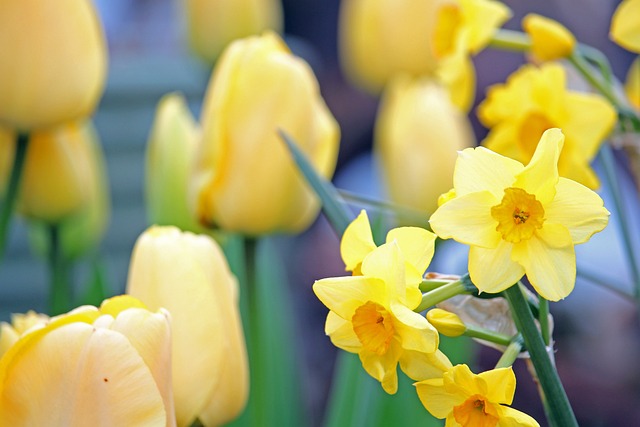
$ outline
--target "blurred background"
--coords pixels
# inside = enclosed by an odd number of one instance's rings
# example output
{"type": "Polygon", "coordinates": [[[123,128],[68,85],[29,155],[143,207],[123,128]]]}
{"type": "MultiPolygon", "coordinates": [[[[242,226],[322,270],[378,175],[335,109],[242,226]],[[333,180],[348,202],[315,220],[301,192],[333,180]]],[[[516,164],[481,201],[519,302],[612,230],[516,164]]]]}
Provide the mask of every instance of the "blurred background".
{"type": "MultiPolygon", "coordinates": [[[[187,50],[184,23],[177,0],[95,0],[108,38],[110,63],[107,88],[94,118],[106,157],[112,204],[110,224],[100,250],[106,281],[112,294],[124,292],[130,255],[137,236],[149,226],[144,207],[144,154],[158,99],[169,91],[182,91],[197,117],[211,70],[187,50]]],[[[555,318],[556,359],[560,373],[581,426],[631,426],[640,424],[640,334],[638,314],[634,303],[587,281],[580,280],[571,296],[550,308],[555,318]]],[[[294,52],[308,61],[318,77],[323,96],[341,126],[342,140],[334,183],[339,187],[377,198],[384,198],[371,152],[374,120],[379,100],[351,86],[341,74],[337,53],[338,0],[284,0],[285,39],[294,52]]],[[[296,314],[297,356],[301,366],[305,406],[313,425],[319,424],[329,388],[335,350],[324,333],[325,308],[310,290],[314,280],[344,274],[337,238],[322,216],[302,236],[278,236],[273,239],[283,253],[296,314]]],[[[522,17],[531,11],[556,19],[570,29],[578,40],[606,53],[618,78],[623,79],[634,56],[611,42],[608,37],[610,18],[618,2],[610,0],[542,0],[538,1],[506,0],[514,15],[503,27],[519,30],[522,17]]],[[[0,320],[8,320],[11,312],[45,311],[49,276],[46,265],[31,251],[25,222],[15,217],[5,258],[0,266],[0,320]]],[[[578,268],[612,278],[612,285],[626,285],[630,293],[630,277],[625,265],[615,220],[606,230],[578,249],[578,268]]],[[[502,81],[526,59],[520,54],[487,49],[474,58],[477,75],[476,104],[483,99],[487,86],[502,81]]],[[[515,365],[518,382],[515,406],[535,417],[544,426],[544,417],[537,393],[521,360],[515,365]]],[[[454,244],[444,245],[429,270],[460,274],[466,272],[466,251],[454,244]]],[[[638,194],[627,174],[623,157],[619,159],[621,177],[626,181],[629,213],[638,213],[638,194]]],[[[476,347],[475,371],[493,367],[499,355],[495,350],[476,347]]],[[[82,284],[92,272],[88,265],[79,264],[73,273],[76,284],[82,284]]],[[[474,108],[469,112],[477,140],[481,142],[487,131],[477,121],[474,108]]],[[[637,242],[640,231],[635,228],[632,236],[637,242]]],[[[607,188],[600,191],[607,205],[607,188]]]]}

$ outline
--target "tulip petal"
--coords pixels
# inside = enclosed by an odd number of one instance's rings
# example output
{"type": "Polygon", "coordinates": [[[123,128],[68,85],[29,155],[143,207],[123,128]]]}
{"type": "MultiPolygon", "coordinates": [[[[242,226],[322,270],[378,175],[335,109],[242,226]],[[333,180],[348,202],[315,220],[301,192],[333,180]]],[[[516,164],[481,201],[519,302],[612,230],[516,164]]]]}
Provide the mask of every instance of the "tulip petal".
{"type": "Polygon", "coordinates": [[[340,252],[345,265],[346,271],[354,271],[362,262],[366,255],[375,249],[376,245],[373,239],[370,223],[366,211],[362,210],[355,220],[348,225],[343,234],[340,245],[340,252]]]}
{"type": "Polygon", "coordinates": [[[520,280],[525,273],[525,269],[519,264],[512,259],[512,250],[514,246],[511,243],[501,240],[497,247],[492,249],[488,249],[475,246],[470,248],[469,255],[469,271],[471,280],[481,292],[498,293],[520,280]]]}
{"type": "Polygon", "coordinates": [[[505,188],[513,186],[516,175],[524,170],[524,166],[519,162],[503,156],[487,149],[483,147],[477,147],[475,148],[469,148],[459,152],[454,174],[454,187],[458,196],[462,196],[471,193],[486,191],[491,192],[496,198],[501,199],[505,188]]]}

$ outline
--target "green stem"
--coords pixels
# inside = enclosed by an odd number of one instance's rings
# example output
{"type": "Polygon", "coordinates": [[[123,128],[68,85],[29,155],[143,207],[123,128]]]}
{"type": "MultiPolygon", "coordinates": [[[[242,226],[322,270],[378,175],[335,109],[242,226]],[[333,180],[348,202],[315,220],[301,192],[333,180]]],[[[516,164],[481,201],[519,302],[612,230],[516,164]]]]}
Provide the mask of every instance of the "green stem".
{"type": "Polygon", "coordinates": [[[522,335],[517,335],[508,345],[502,356],[500,358],[495,367],[496,369],[501,368],[512,366],[515,361],[522,350],[523,344],[522,335]]]}
{"type": "Polygon", "coordinates": [[[591,86],[597,90],[610,102],[617,107],[621,107],[621,104],[616,96],[610,86],[607,85],[596,77],[591,67],[579,52],[575,52],[568,58],[569,61],[575,68],[588,82],[591,86]]]}
{"type": "Polygon", "coordinates": [[[509,303],[516,326],[522,335],[526,348],[529,353],[542,389],[549,406],[549,413],[554,425],[566,427],[573,426],[578,426],[574,413],[556,370],[548,354],[547,349],[537,328],[531,311],[518,284],[510,287],[504,293],[509,303]]]}
{"type": "Polygon", "coordinates": [[[462,279],[448,283],[424,294],[423,295],[422,300],[419,306],[413,310],[416,312],[421,312],[435,305],[452,297],[469,291],[462,279]]]}
{"type": "Polygon", "coordinates": [[[624,246],[624,255],[630,268],[633,282],[634,296],[636,301],[640,302],[640,272],[636,260],[635,248],[633,244],[630,223],[624,204],[620,183],[617,176],[615,160],[610,144],[603,144],[600,150],[601,157],[604,170],[604,174],[614,200],[615,210],[614,214],[618,220],[622,242],[624,246]]]}
{"type": "Polygon", "coordinates": [[[436,279],[423,279],[423,280],[419,286],[420,291],[424,293],[425,292],[429,292],[434,290],[442,286],[452,282],[452,280],[436,279]]]}
{"type": "Polygon", "coordinates": [[[512,337],[502,334],[483,328],[478,327],[471,325],[465,325],[467,329],[466,330],[463,335],[468,337],[480,339],[491,342],[501,345],[508,346],[512,343],[512,337]]]}
{"type": "Polygon", "coordinates": [[[50,224],[48,226],[50,243],[49,248],[50,284],[50,313],[52,316],[64,313],[71,309],[73,304],[73,293],[67,273],[67,264],[62,251],[60,237],[60,224],[50,224]]]}
{"type": "Polygon", "coordinates": [[[488,45],[489,47],[504,50],[520,52],[524,52],[530,50],[531,46],[531,41],[528,35],[522,32],[502,29],[498,29],[494,34],[488,45]]]}
{"type": "Polygon", "coordinates": [[[17,201],[22,173],[24,168],[29,138],[29,135],[24,133],[18,133],[17,138],[15,155],[11,172],[3,203],[0,209],[0,260],[2,259],[7,242],[7,238],[11,217],[17,201]]]}
{"type": "Polygon", "coordinates": [[[549,315],[549,301],[544,298],[545,297],[539,296],[539,307],[538,320],[540,325],[541,335],[545,346],[548,346],[550,343],[550,333],[548,317],[549,315]]]}

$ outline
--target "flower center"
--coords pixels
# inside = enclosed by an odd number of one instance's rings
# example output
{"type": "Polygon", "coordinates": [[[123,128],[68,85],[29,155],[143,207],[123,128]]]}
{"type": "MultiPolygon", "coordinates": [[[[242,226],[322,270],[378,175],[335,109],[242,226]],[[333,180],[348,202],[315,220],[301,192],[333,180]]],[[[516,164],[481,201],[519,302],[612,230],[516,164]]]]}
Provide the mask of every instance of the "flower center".
{"type": "Polygon", "coordinates": [[[473,395],[460,405],[454,407],[453,412],[455,420],[463,427],[495,427],[499,420],[495,411],[491,404],[487,404],[482,396],[478,395],[473,395]]]}
{"type": "Polygon", "coordinates": [[[491,207],[491,215],[498,223],[496,229],[502,236],[504,240],[512,243],[516,243],[531,238],[537,229],[542,227],[544,220],[544,209],[541,203],[532,195],[520,188],[511,187],[506,189],[501,204],[491,207]]]}
{"type": "Polygon", "coordinates": [[[387,351],[394,335],[392,316],[382,305],[369,301],[357,308],[352,318],[352,323],[354,332],[365,349],[380,355],[384,355],[387,351]]]}

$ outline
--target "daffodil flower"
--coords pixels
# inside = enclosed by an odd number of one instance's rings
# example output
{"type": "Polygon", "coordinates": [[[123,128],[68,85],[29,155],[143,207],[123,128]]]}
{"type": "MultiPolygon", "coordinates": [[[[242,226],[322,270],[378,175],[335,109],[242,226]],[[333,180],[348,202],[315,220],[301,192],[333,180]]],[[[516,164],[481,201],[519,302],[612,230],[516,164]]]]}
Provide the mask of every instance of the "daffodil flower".
{"type": "MultiPolygon", "coordinates": [[[[375,249],[364,258],[361,269],[363,275],[322,279],[312,287],[318,298],[330,309],[324,330],[338,348],[358,354],[365,370],[380,382],[386,392],[392,394],[397,390],[397,365],[413,379],[439,376],[451,364],[446,357],[438,350],[438,334],[425,318],[412,310],[421,303],[414,293],[407,293],[405,260],[397,242],[393,241],[375,249]]],[[[412,281],[420,280],[420,275],[412,281]]]]}
{"type": "Polygon", "coordinates": [[[576,44],[576,39],[568,29],[558,22],[552,19],[536,14],[531,13],[525,16],[522,22],[523,30],[530,36],[532,44],[531,49],[531,53],[535,59],[541,62],[550,61],[565,58],[572,54],[576,44]]]}
{"type": "Polygon", "coordinates": [[[516,379],[511,367],[491,370],[476,375],[465,365],[456,365],[449,370],[440,378],[430,379],[416,383],[417,392],[420,399],[427,410],[438,419],[446,419],[445,427],[513,427],[518,426],[529,427],[540,426],[537,422],[527,414],[506,406],[512,403],[516,385],[516,379]]]}
{"type": "Polygon", "coordinates": [[[576,274],[575,245],[586,242],[595,233],[600,231],[607,225],[609,212],[604,208],[602,199],[594,192],[580,184],[559,176],[557,165],[564,138],[560,129],[550,129],[544,133],[530,162],[527,166],[482,147],[466,149],[459,154],[454,175],[455,197],[439,207],[430,220],[431,227],[441,238],[451,238],[471,246],[469,254],[469,271],[471,279],[481,292],[499,292],[514,284],[525,274],[538,293],[548,300],[556,301],[567,296],[573,290],[576,274]]]}
{"type": "Polygon", "coordinates": [[[524,66],[510,76],[506,83],[493,86],[489,89],[487,97],[478,108],[478,117],[483,124],[491,129],[482,144],[491,150],[524,163],[529,161],[543,132],[548,129],[556,127],[562,129],[566,136],[565,146],[558,164],[560,175],[579,182],[593,189],[599,187],[599,181],[590,164],[602,143],[611,131],[617,120],[617,114],[614,108],[600,95],[570,91],[566,88],[566,72],[558,63],[546,63],[539,67],[529,65],[524,66]]]}
{"type": "Polygon", "coordinates": [[[618,6],[612,17],[610,32],[611,39],[618,44],[628,50],[638,53],[640,53],[640,19],[637,18],[640,14],[640,0],[624,0],[618,6]]]}

